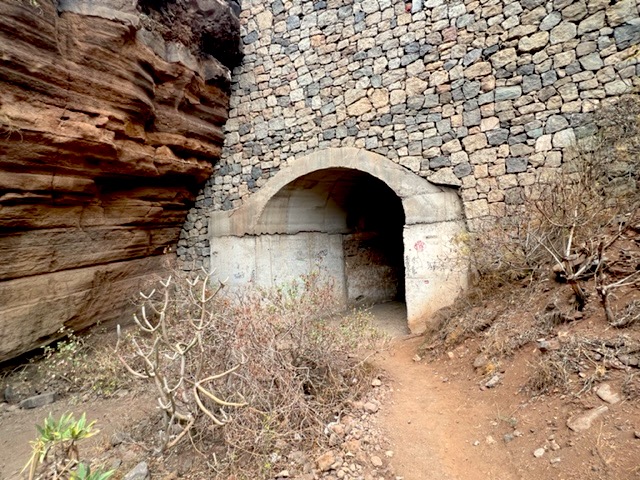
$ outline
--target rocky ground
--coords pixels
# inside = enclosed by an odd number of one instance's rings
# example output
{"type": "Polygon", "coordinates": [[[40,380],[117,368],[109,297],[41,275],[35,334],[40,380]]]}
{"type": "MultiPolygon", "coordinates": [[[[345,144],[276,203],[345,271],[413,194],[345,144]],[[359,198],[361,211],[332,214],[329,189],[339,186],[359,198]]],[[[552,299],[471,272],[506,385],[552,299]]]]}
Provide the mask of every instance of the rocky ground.
{"type": "MultiPolygon", "coordinates": [[[[405,335],[403,307],[395,303],[374,309],[377,324],[395,337],[387,349],[373,357],[373,366],[379,369],[364,397],[334,418],[328,418],[324,427],[327,443],[314,451],[300,451],[293,448],[283,457],[271,459],[278,468],[265,468],[263,478],[383,480],[565,479],[640,479],[640,462],[636,452],[640,443],[640,409],[633,366],[624,365],[606,370],[606,375],[590,389],[576,395],[559,390],[533,396],[528,386],[534,367],[543,355],[539,343],[529,343],[515,354],[504,358],[493,373],[487,374],[487,361],[479,354],[483,338],[471,337],[440,353],[425,353],[422,337],[405,335]]],[[[117,386],[110,399],[91,391],[67,392],[62,381],[32,374],[19,367],[3,379],[4,402],[0,406],[0,478],[15,478],[30,454],[29,441],[35,437],[34,427],[50,412],[57,416],[69,410],[97,421],[101,432],[81,445],[81,458],[92,458],[117,472],[114,478],[136,479],[210,478],[211,473],[203,474],[203,456],[183,454],[170,455],[161,461],[146,450],[141,439],[155,434],[155,401],[149,393],[117,386]]],[[[586,317],[570,326],[573,330],[599,331],[601,321],[587,313],[586,317]]],[[[637,335],[638,328],[630,328],[625,333],[629,339],[637,335]]],[[[570,375],[570,384],[583,379],[583,374],[570,375]]],[[[108,337],[97,335],[95,341],[104,343],[108,337]]]]}

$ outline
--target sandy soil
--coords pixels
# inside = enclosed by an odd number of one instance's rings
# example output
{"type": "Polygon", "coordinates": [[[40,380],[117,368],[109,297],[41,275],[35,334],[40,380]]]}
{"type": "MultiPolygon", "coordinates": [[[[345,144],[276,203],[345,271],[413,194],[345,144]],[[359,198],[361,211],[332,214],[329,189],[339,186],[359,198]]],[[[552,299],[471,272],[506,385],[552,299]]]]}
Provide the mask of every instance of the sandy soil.
{"type": "MultiPolygon", "coordinates": [[[[476,340],[469,340],[440,358],[418,358],[416,352],[421,339],[408,335],[404,323],[405,314],[401,304],[388,304],[374,308],[377,325],[395,337],[389,349],[376,357],[375,362],[383,371],[382,380],[391,391],[377,415],[379,424],[386,435],[394,453],[391,461],[396,475],[406,480],[467,480],[618,479],[640,479],[640,413],[639,401],[623,401],[614,405],[585,432],[575,434],[566,427],[567,418],[604,403],[592,393],[576,399],[557,395],[535,399],[522,392],[528,366],[534,359],[535,351],[524,351],[502,365],[503,379],[497,387],[488,389],[481,386],[481,379],[471,366],[479,348],[476,340]],[[545,449],[540,457],[533,456],[536,449],[545,449]]],[[[154,409],[153,399],[128,393],[121,398],[83,401],[68,397],[51,405],[31,410],[7,409],[6,403],[0,414],[0,479],[17,478],[17,474],[30,455],[29,441],[34,438],[35,428],[50,411],[56,415],[66,411],[87,412],[88,417],[98,421],[101,433],[82,446],[81,452],[85,458],[98,456],[109,447],[114,432],[125,431],[154,409]]],[[[135,465],[146,454],[133,446],[128,449],[124,463],[135,465]]]]}
{"type": "MultiPolygon", "coordinates": [[[[505,480],[588,479],[640,479],[640,439],[636,433],[640,428],[640,406],[637,401],[608,405],[591,392],[580,398],[553,396],[533,399],[522,390],[536,355],[534,348],[523,351],[503,364],[503,379],[497,387],[490,389],[482,387],[482,377],[475,372],[472,363],[478,351],[478,342],[471,339],[439,358],[418,358],[415,354],[422,339],[403,335],[404,312],[396,303],[373,309],[377,325],[394,337],[392,347],[376,359],[377,365],[384,370],[393,391],[389,403],[381,409],[380,421],[390,440],[394,453],[393,464],[397,474],[407,480],[470,480],[501,479],[505,480]],[[609,410],[585,432],[576,433],[569,430],[565,422],[571,417],[605,404],[609,410]],[[534,450],[545,449],[541,457],[534,457],[534,450]]],[[[618,388],[621,380],[612,376],[610,383],[618,388]]]]}
{"type": "MultiPolygon", "coordinates": [[[[86,412],[88,420],[96,421],[99,434],[82,442],[80,449],[81,458],[98,458],[109,445],[112,435],[134,424],[155,408],[153,398],[139,396],[127,395],[122,398],[99,399],[83,402],[78,399],[68,398],[55,402],[54,404],[30,410],[5,411],[0,416],[0,479],[18,479],[20,472],[29,459],[31,452],[30,441],[34,441],[36,434],[35,425],[41,425],[50,412],[56,417],[71,411],[77,419],[86,412]]],[[[139,458],[130,458],[134,462],[143,460],[143,452],[137,452],[139,458]]]]}

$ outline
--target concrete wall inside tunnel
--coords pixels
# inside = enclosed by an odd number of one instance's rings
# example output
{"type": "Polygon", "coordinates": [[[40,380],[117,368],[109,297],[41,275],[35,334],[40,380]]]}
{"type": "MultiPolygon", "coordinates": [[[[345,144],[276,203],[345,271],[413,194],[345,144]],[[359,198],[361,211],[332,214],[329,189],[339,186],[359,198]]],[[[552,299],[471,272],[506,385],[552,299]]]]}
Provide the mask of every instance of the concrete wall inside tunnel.
{"type": "Polygon", "coordinates": [[[249,286],[274,287],[295,282],[303,276],[315,272],[321,273],[324,279],[330,279],[337,299],[346,307],[346,291],[342,242],[342,235],[316,232],[305,232],[292,235],[269,235],[225,236],[216,238],[212,245],[212,261],[216,269],[215,274],[231,291],[240,290],[249,286]]]}
{"type": "Polygon", "coordinates": [[[220,279],[227,278],[227,284],[234,289],[252,286],[276,286],[315,271],[332,281],[339,301],[344,304],[374,303],[398,299],[406,301],[408,326],[413,333],[423,330],[429,317],[438,309],[451,303],[466,283],[466,272],[449,266],[460,264],[452,259],[454,238],[464,229],[460,199],[454,190],[434,185],[378,154],[354,148],[321,150],[296,160],[269,180],[264,187],[238,209],[214,212],[210,218],[211,265],[220,279]]]}

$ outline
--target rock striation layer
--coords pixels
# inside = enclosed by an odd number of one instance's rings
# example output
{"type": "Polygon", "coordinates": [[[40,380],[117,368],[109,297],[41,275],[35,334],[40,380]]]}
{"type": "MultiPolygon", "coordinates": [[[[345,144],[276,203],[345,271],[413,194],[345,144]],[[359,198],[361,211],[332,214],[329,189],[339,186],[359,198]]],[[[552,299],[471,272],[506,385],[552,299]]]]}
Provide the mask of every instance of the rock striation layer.
{"type": "MultiPolygon", "coordinates": [[[[2,0],[0,4],[0,253],[0,362],[55,338],[62,327],[78,330],[98,322],[128,318],[142,281],[157,271],[167,259],[165,255],[177,241],[182,223],[199,187],[211,175],[213,163],[219,158],[223,141],[222,127],[228,116],[230,69],[210,54],[194,55],[194,48],[165,38],[149,28],[135,2],[116,0],[59,1],[41,0],[37,2],[2,0]]],[[[239,23],[229,4],[216,1],[190,2],[208,14],[226,18],[223,35],[226,40],[233,37],[230,27],[239,23]]],[[[208,24],[207,39],[215,39],[215,30],[208,24]]],[[[224,60],[239,54],[226,50],[224,60]]]]}

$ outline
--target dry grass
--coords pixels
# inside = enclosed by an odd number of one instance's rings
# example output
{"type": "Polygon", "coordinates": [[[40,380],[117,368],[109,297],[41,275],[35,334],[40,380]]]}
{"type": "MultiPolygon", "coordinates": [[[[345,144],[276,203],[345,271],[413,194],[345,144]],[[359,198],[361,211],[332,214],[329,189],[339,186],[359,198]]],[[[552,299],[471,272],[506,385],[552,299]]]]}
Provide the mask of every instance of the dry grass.
{"type": "Polygon", "coordinates": [[[207,476],[234,474],[241,477],[266,477],[272,470],[285,468],[282,457],[290,450],[312,451],[327,440],[323,432],[327,422],[343,413],[369,384],[374,372],[364,360],[367,352],[379,346],[382,338],[370,325],[370,318],[362,312],[356,312],[337,321],[331,285],[321,285],[315,276],[309,276],[296,283],[231,299],[208,289],[202,278],[186,282],[183,278],[161,286],[146,299],[146,319],[140,323],[153,328],[163,322],[157,334],[141,331],[130,335],[127,340],[134,343],[137,354],[123,357],[132,369],[146,377],[154,369],[149,382],[160,379],[159,401],[164,411],[163,433],[159,444],[151,445],[168,454],[173,447],[202,453],[202,464],[207,476]],[[171,345],[182,345],[185,355],[177,355],[171,345]]]}
{"type": "Polygon", "coordinates": [[[622,387],[622,391],[626,399],[631,400],[640,400],[640,377],[636,371],[632,373],[628,374],[624,380],[622,387]]]}
{"type": "Polygon", "coordinates": [[[103,327],[96,327],[91,333],[77,334],[66,328],[62,329],[63,338],[43,348],[42,352],[31,356],[28,361],[13,367],[5,366],[1,383],[3,390],[8,384],[16,396],[27,397],[41,391],[52,390],[63,396],[81,394],[84,398],[90,396],[108,398],[118,394],[122,390],[130,388],[132,384],[131,379],[125,375],[125,370],[114,354],[112,345],[113,335],[97,332],[103,327]]]}
{"type": "MultiPolygon", "coordinates": [[[[611,370],[623,370],[628,369],[621,360],[626,356],[640,351],[640,344],[630,340],[623,335],[607,339],[591,336],[576,335],[563,339],[558,350],[552,350],[543,355],[536,366],[527,386],[532,394],[541,394],[560,391],[564,393],[571,392],[576,396],[591,391],[594,386],[609,378],[611,370]]],[[[633,373],[628,378],[627,383],[633,384],[633,373]]]]}

